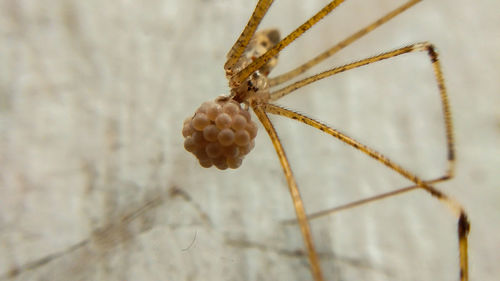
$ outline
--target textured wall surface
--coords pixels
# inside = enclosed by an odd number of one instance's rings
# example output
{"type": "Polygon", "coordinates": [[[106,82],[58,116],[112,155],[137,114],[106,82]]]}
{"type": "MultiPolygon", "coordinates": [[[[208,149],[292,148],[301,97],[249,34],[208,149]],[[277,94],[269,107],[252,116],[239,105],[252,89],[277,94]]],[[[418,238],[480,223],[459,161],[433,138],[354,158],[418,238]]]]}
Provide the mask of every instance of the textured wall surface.
{"type": "MultiPolygon", "coordinates": [[[[67,1],[1,0],[0,9],[0,280],[311,280],[300,233],[296,225],[284,225],[281,221],[295,217],[280,165],[262,126],[255,148],[238,170],[223,171],[202,168],[182,147],[181,122],[203,102],[228,91],[222,67],[226,53],[245,24],[256,1],[235,0],[67,1]]],[[[424,1],[309,72],[313,73],[414,42],[429,40],[438,47],[454,116],[457,153],[456,178],[437,187],[461,202],[469,213],[472,224],[470,239],[470,280],[498,280],[500,254],[500,91],[500,33],[500,2],[491,0],[471,1],[424,1]]],[[[425,179],[441,176],[446,169],[445,139],[437,89],[427,55],[420,53],[378,63],[317,82],[279,101],[281,105],[309,114],[379,150],[425,179]]],[[[458,280],[458,255],[455,217],[442,205],[423,191],[417,191],[312,221],[315,242],[328,280],[458,280]]],[[[313,212],[410,184],[405,180],[360,153],[308,127],[282,118],[272,118],[286,148],[308,211],[313,212]]],[[[276,73],[284,73],[405,1],[400,0],[350,0],[282,53],[276,73]]],[[[291,1],[277,0],[261,27],[278,27],[286,35],[328,1],[291,1]]]]}

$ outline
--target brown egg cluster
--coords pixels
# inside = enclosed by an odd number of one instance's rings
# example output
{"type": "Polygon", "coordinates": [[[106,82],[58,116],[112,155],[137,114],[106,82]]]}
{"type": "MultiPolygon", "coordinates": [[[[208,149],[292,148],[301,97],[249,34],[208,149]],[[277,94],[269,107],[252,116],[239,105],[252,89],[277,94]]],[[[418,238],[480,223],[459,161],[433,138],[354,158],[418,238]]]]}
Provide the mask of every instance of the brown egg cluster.
{"type": "Polygon", "coordinates": [[[241,108],[240,104],[231,99],[225,97],[221,97],[211,101],[203,103],[197,110],[193,117],[187,118],[184,122],[182,133],[185,138],[184,145],[185,149],[195,155],[198,159],[201,166],[208,168],[213,165],[222,170],[229,168],[235,169],[240,166],[245,155],[249,153],[253,148],[255,144],[254,139],[257,133],[257,126],[252,120],[248,111],[241,108]]]}

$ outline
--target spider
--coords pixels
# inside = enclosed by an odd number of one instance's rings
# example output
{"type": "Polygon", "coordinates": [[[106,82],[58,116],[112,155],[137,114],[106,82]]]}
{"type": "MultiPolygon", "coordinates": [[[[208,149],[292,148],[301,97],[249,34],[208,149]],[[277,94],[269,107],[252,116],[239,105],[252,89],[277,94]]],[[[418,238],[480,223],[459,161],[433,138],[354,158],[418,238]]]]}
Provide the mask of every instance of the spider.
{"type": "Polygon", "coordinates": [[[270,72],[277,63],[279,52],[327,15],[344,1],[340,0],[333,0],[282,40],[278,29],[256,30],[272,3],[272,0],[259,0],[245,28],[228,53],[224,69],[229,82],[230,94],[202,104],[193,115],[185,120],[182,133],[185,138],[184,147],[198,158],[200,165],[206,168],[214,166],[219,169],[236,168],[240,166],[245,155],[253,149],[257,128],[249,112],[251,108],[267,132],[273,144],[284,172],[296,214],[296,219],[303,237],[312,275],[315,281],[325,281],[311,234],[309,220],[346,209],[418,189],[423,189],[449,207],[458,219],[459,276],[461,281],[468,280],[467,236],[469,232],[470,226],[466,213],[460,204],[437,189],[432,185],[451,179],[454,174],[455,155],[452,120],[441,67],[435,47],[429,42],[416,43],[328,70],[311,76],[279,89],[274,88],[294,78],[337,52],[416,4],[422,0],[411,0],[391,11],[377,20],[356,32],[302,65],[280,76],[269,78],[270,72]],[[448,170],[443,176],[430,180],[423,180],[377,151],[334,129],[307,116],[271,103],[300,88],[324,78],[359,67],[412,52],[426,52],[432,65],[442,104],[447,144],[448,170]],[[415,184],[414,185],[371,197],[317,213],[307,215],[287,157],[268,114],[280,115],[309,125],[359,150],[415,184]]]}

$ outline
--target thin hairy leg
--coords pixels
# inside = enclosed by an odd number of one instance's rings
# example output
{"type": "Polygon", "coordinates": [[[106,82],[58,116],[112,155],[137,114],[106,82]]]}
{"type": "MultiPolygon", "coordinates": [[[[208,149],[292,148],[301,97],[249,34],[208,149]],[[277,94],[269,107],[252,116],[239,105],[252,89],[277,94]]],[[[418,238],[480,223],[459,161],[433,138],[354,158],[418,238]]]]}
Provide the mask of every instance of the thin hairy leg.
{"type": "Polygon", "coordinates": [[[334,54],[361,38],[383,24],[387,22],[396,16],[400,14],[422,0],[411,0],[395,9],[363,28],[354,33],[319,55],[298,67],[290,71],[278,76],[269,79],[269,83],[270,87],[278,85],[288,81],[301,74],[326,59],[330,57],[334,54]]]}
{"type": "Polygon", "coordinates": [[[262,19],[267,12],[273,1],[274,0],[259,0],[253,13],[243,31],[230,50],[227,56],[228,58],[224,66],[225,72],[230,72],[232,67],[233,67],[242,55],[246,48],[249,42],[253,36],[262,19]]]}
{"type": "Polygon", "coordinates": [[[453,132],[453,126],[447,93],[438,56],[434,46],[428,42],[421,42],[387,52],[342,66],[331,69],[304,79],[283,88],[275,91],[270,94],[270,101],[274,101],[298,89],[321,79],[349,70],[369,64],[401,55],[416,52],[425,51],[431,61],[439,92],[441,101],[444,120],[447,143],[447,149],[448,169],[444,177],[448,178],[452,178],[454,173],[455,159],[454,139],[453,132]]]}
{"type": "Polygon", "coordinates": [[[233,87],[239,85],[253,73],[263,66],[265,64],[272,58],[276,56],[279,52],[300,36],[306,31],[327,15],[345,0],[334,0],[328,4],[322,9],[308,20],[283,39],[276,45],[261,56],[256,59],[249,65],[239,72],[233,75],[230,79],[230,86],[233,87]]]}
{"type": "Polygon", "coordinates": [[[283,168],[296,213],[298,223],[302,233],[307,250],[312,273],[315,281],[323,281],[324,279],[322,274],[318,257],[313,241],[310,228],[301,197],[289,163],[278,136],[271,122],[266,114],[259,104],[254,104],[252,107],[255,113],[265,128],[274,146],[279,158],[281,164],[283,168]]]}
{"type": "Polygon", "coordinates": [[[404,168],[375,150],[351,138],[344,134],[313,119],[306,116],[275,105],[267,103],[263,103],[258,106],[267,113],[279,115],[301,122],[324,132],[366,154],[377,161],[411,181],[447,206],[458,219],[458,234],[460,258],[460,281],[468,281],[468,257],[467,236],[469,232],[470,226],[466,213],[462,205],[452,198],[443,193],[404,168]]]}

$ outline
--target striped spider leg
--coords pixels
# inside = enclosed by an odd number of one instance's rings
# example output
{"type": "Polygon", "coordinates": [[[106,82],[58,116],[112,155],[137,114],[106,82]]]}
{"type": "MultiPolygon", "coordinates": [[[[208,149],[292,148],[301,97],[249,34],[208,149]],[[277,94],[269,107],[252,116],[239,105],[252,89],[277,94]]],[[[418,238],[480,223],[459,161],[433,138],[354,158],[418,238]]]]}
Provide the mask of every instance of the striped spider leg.
{"type": "Polygon", "coordinates": [[[258,26],[272,4],[273,0],[259,0],[251,17],[242,33],[228,53],[224,68],[229,81],[230,95],[216,98],[214,101],[206,102],[190,117],[185,120],[183,130],[185,148],[196,156],[203,167],[215,166],[220,169],[235,168],[240,166],[244,156],[252,150],[257,129],[247,110],[251,107],[269,135],[277,153],[287,181],[297,218],[296,222],[300,227],[306,247],[312,275],[315,281],[325,281],[311,234],[308,220],[417,189],[423,189],[449,207],[458,220],[458,229],[460,276],[461,281],[468,280],[467,236],[470,228],[466,213],[460,204],[434,187],[433,184],[451,179],[454,174],[455,155],[451,114],[438,56],[433,45],[427,42],[417,43],[325,71],[309,77],[277,90],[272,88],[292,79],[416,4],[422,0],[411,0],[351,35],[329,49],[295,69],[274,78],[268,78],[269,73],[276,64],[279,52],[328,14],[344,1],[336,0],[331,2],[286,37],[280,40],[279,32],[275,29],[256,31],[258,26]],[[288,94],[315,81],[352,69],[412,52],[425,52],[431,61],[441,100],[447,141],[448,169],[445,175],[435,179],[423,180],[380,153],[336,130],[306,116],[270,103],[288,94]],[[354,202],[314,214],[307,215],[287,157],[268,114],[280,115],[306,124],[322,131],[364,153],[414,183],[414,185],[354,202]]]}

